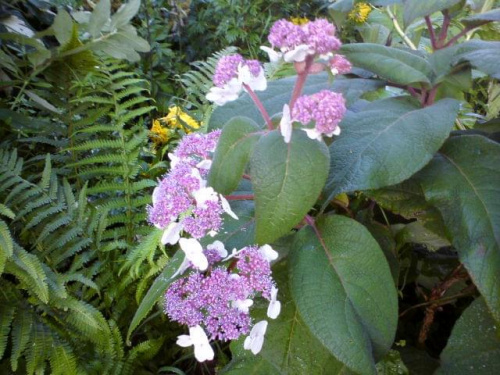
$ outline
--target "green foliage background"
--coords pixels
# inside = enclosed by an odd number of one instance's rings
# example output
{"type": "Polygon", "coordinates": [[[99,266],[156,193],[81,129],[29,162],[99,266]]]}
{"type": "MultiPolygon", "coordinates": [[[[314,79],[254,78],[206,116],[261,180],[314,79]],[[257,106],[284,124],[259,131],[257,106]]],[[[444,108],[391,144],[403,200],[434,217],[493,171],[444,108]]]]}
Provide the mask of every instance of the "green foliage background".
{"type": "MultiPolygon", "coordinates": [[[[499,186],[499,136],[498,3],[493,1],[374,1],[366,23],[355,23],[348,15],[359,1],[159,1],[99,1],[93,10],[90,2],[28,0],[3,3],[1,21],[16,19],[35,33],[12,33],[2,22],[0,29],[0,372],[72,374],[249,373],[267,374],[420,373],[460,374],[485,365],[489,373],[498,367],[500,307],[499,186]],[[233,207],[241,220],[225,222],[227,248],[271,241],[282,257],[274,268],[283,303],[282,318],[270,327],[263,352],[256,357],[242,351],[240,342],[219,344],[216,363],[201,365],[174,343],[183,328],[167,321],[160,304],[170,278],[182,260],[176,249],[158,245],[161,234],[146,222],[146,209],[155,180],[169,169],[164,153],[175,146],[175,139],[161,149],[154,148],[148,138],[151,121],[178,103],[209,128],[224,128],[209,182],[223,193],[247,192],[250,188],[239,181],[246,170],[252,173],[256,203],[238,202],[233,207]],[[335,142],[315,149],[303,132],[295,131],[290,159],[282,160],[278,132],[250,137],[248,143],[227,156],[234,143],[259,129],[261,120],[247,95],[214,111],[205,98],[218,57],[239,50],[247,57],[258,58],[270,26],[276,19],[294,16],[324,16],[334,20],[345,43],[341,51],[355,66],[354,74],[330,81],[326,75],[310,76],[305,94],[327,87],[344,94],[350,110],[341,124],[343,133],[335,142]],[[424,16],[439,30],[445,14],[453,16],[448,34],[456,35],[465,27],[477,27],[459,45],[434,50],[424,16]],[[292,171],[303,184],[286,185],[287,201],[273,201],[270,182],[287,180],[284,173],[267,173],[269,159],[283,166],[294,165],[292,171]],[[308,225],[298,231],[292,230],[311,209],[318,215],[319,240],[308,225]],[[419,342],[419,332],[429,307],[439,308],[425,342],[419,342]],[[403,89],[434,92],[419,102],[403,89]],[[349,286],[360,282],[370,298],[349,286]],[[305,189],[311,189],[310,197],[295,198],[305,189]],[[318,268],[328,281],[317,282],[318,268]],[[309,297],[321,293],[321,303],[309,297]],[[276,225],[275,215],[286,219],[276,225]],[[228,167],[228,159],[239,161],[228,167]]],[[[280,113],[295,80],[287,66],[266,67],[271,87],[260,96],[271,115],[280,113]]],[[[266,314],[263,306],[256,306],[255,319],[266,314]]]]}

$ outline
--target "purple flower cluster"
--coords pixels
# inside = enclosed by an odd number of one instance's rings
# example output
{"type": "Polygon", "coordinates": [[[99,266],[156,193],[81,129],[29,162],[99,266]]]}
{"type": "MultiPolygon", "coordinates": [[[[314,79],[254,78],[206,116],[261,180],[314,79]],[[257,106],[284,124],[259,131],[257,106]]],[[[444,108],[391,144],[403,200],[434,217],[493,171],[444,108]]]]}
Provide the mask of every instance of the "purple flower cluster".
{"type": "Polygon", "coordinates": [[[221,216],[224,211],[221,200],[215,195],[201,203],[196,200],[196,193],[206,190],[206,182],[203,178],[207,176],[210,165],[209,157],[215,148],[221,131],[215,131],[206,135],[195,133],[185,136],[174,153],[170,156],[172,160],[172,169],[163,178],[153,192],[153,205],[147,207],[149,221],[158,228],[165,229],[171,224],[178,221],[178,231],[184,230],[195,238],[200,238],[212,231],[218,232],[222,224],[221,216]]]}
{"type": "MultiPolygon", "coordinates": [[[[330,55],[341,46],[340,40],[335,36],[336,30],[334,25],[324,19],[320,19],[301,25],[297,25],[289,21],[283,19],[275,22],[270,31],[268,39],[272,46],[280,49],[284,56],[285,61],[294,61],[299,62],[304,60],[307,55],[330,55]]],[[[272,52],[268,51],[264,46],[264,50],[272,55],[272,52]]]]}
{"type": "Polygon", "coordinates": [[[305,95],[298,98],[292,110],[292,115],[293,119],[306,125],[313,121],[315,124],[315,129],[304,129],[311,138],[316,138],[311,136],[313,133],[317,137],[321,137],[321,135],[331,136],[340,132],[340,128],[338,128],[338,124],[342,119],[346,111],[345,102],[342,94],[327,90],[323,90],[313,95],[305,95]]]}
{"type": "MultiPolygon", "coordinates": [[[[165,313],[173,320],[190,327],[201,326],[207,332],[210,339],[216,339],[225,341],[238,339],[240,335],[249,333],[252,323],[248,309],[253,303],[252,299],[259,294],[271,302],[271,291],[274,287],[269,261],[259,247],[252,246],[244,248],[230,256],[235,258],[231,267],[218,266],[213,268],[205,273],[195,272],[172,283],[166,293],[165,300],[165,313]]],[[[220,253],[213,249],[209,249],[204,251],[211,265],[221,260],[220,253]]]]}
{"type": "Polygon", "coordinates": [[[260,73],[262,68],[260,63],[256,60],[245,60],[241,55],[237,54],[232,54],[223,57],[218,61],[213,78],[214,85],[221,88],[227,84],[233,79],[238,77],[239,71],[242,67],[247,66],[252,76],[257,77],[260,73]]]}

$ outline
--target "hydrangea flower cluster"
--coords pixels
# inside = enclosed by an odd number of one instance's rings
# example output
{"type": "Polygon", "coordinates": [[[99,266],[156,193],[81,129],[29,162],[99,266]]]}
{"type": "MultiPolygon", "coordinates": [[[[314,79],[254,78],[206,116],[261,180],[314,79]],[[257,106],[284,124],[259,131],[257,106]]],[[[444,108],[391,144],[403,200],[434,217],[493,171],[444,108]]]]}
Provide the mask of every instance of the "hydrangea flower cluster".
{"type": "Polygon", "coordinates": [[[286,143],[290,142],[292,130],[292,122],[297,121],[305,125],[314,122],[314,128],[302,128],[307,134],[309,138],[314,139],[321,140],[323,135],[329,137],[340,134],[340,128],[338,124],[342,119],[346,111],[345,100],[342,94],[327,90],[323,90],[312,95],[304,95],[299,97],[294,106],[292,112],[286,104],[280,124],[280,131],[284,138],[286,143]]]}
{"type": "Polygon", "coordinates": [[[221,132],[215,131],[206,135],[195,133],[185,136],[174,153],[169,155],[172,161],[170,172],[165,175],[153,192],[152,199],[152,206],[148,207],[149,221],[158,228],[165,231],[161,240],[163,244],[176,244],[180,239],[180,232],[184,231],[196,239],[203,237],[208,234],[214,235],[220,230],[222,223],[221,215],[225,212],[232,216],[238,218],[231,210],[228,201],[221,195],[216,193],[211,187],[207,187],[206,178],[211,164],[210,155],[214,150],[221,132]]]}
{"type": "Polygon", "coordinates": [[[199,254],[204,256],[211,270],[205,273],[195,272],[172,283],[166,293],[165,312],[171,319],[189,327],[190,335],[180,335],[176,344],[183,346],[195,345],[195,356],[199,362],[209,359],[213,359],[214,353],[209,344],[209,340],[236,340],[242,335],[251,334],[245,339],[244,347],[256,354],[261,350],[268,321],[260,321],[252,327],[252,320],[249,314],[249,307],[253,305],[253,299],[259,295],[270,301],[267,314],[270,318],[274,319],[279,315],[281,308],[280,302],[276,300],[278,291],[271,276],[270,262],[277,258],[277,254],[270,246],[266,245],[261,247],[251,246],[246,247],[229,255],[223,244],[219,241],[215,241],[199,254]],[[217,266],[216,262],[231,261],[229,266],[217,266]]]}
{"type": "Polygon", "coordinates": [[[267,87],[267,81],[264,74],[264,70],[261,65],[257,60],[245,60],[240,54],[231,54],[223,57],[218,61],[213,79],[214,86],[209,91],[206,96],[207,100],[211,101],[220,106],[237,99],[242,90],[250,89],[254,91],[264,91],[267,87]]]}
{"type": "Polygon", "coordinates": [[[335,54],[329,61],[329,66],[333,75],[340,74],[346,74],[350,72],[352,68],[352,64],[345,57],[345,56],[339,54],[335,54]]]}
{"type": "Polygon", "coordinates": [[[299,25],[282,18],[273,24],[268,39],[273,48],[263,46],[261,49],[268,53],[272,63],[282,58],[287,62],[301,62],[305,60],[307,56],[311,56],[331,57],[334,51],[338,50],[341,46],[341,42],[335,35],[336,30],[334,25],[324,19],[320,19],[299,25]],[[274,48],[278,48],[280,52],[275,51],[274,48]]]}

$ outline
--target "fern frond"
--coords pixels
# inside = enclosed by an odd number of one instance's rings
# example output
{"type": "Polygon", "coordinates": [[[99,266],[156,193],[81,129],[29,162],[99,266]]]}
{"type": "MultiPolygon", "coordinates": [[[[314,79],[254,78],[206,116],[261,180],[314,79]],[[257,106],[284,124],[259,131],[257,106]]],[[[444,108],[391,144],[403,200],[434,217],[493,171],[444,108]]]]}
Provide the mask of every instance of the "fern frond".
{"type": "Polygon", "coordinates": [[[124,123],[128,123],[131,120],[146,114],[156,109],[156,107],[154,106],[146,106],[148,107],[143,107],[130,111],[129,111],[124,115],[119,118],[120,122],[124,123]]]}
{"type": "Polygon", "coordinates": [[[15,372],[17,369],[19,359],[23,353],[27,346],[30,338],[31,332],[31,328],[33,325],[33,315],[26,310],[20,309],[16,314],[16,315],[11,335],[12,350],[10,359],[11,363],[12,370],[15,372]]]}
{"type": "Polygon", "coordinates": [[[0,307],[0,359],[2,358],[6,347],[8,339],[8,335],[11,329],[11,324],[14,318],[15,310],[16,312],[15,306],[9,305],[5,305],[0,307]]]}

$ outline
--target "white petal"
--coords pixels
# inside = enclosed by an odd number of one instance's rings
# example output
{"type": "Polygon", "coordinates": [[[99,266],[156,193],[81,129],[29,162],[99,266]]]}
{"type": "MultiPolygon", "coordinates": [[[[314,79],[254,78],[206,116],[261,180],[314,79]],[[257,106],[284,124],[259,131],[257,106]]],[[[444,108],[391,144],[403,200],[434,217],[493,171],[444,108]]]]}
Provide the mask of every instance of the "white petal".
{"type": "Polygon", "coordinates": [[[300,62],[304,61],[307,56],[310,52],[310,49],[308,45],[302,44],[289,51],[284,54],[284,60],[289,63],[294,62],[300,62]]]}
{"type": "Polygon", "coordinates": [[[324,136],[331,137],[334,135],[338,136],[341,133],[341,129],[338,125],[332,132],[324,134],[326,135],[324,136]]]}
{"type": "Polygon", "coordinates": [[[228,201],[227,201],[223,195],[219,195],[221,202],[223,210],[229,215],[236,220],[239,220],[238,216],[232,211],[228,201]]]}
{"type": "Polygon", "coordinates": [[[192,194],[196,201],[198,207],[204,208],[207,201],[217,201],[217,193],[210,187],[204,187],[193,192],[192,194]]]}
{"type": "Polygon", "coordinates": [[[247,300],[240,300],[232,301],[232,306],[245,313],[248,313],[249,311],[249,306],[250,308],[253,304],[253,300],[249,299],[245,299],[247,300]]]}
{"type": "Polygon", "coordinates": [[[198,240],[192,238],[188,239],[184,238],[180,238],[179,242],[181,250],[185,252],[187,258],[198,270],[205,271],[208,267],[208,261],[206,257],[203,253],[203,249],[201,245],[198,240]]]}
{"type": "Polygon", "coordinates": [[[268,262],[270,262],[276,260],[278,257],[278,252],[275,251],[271,246],[266,244],[267,245],[264,245],[259,248],[259,252],[265,257],[268,262]]]}
{"type": "Polygon", "coordinates": [[[180,158],[175,155],[171,153],[168,153],[168,156],[170,161],[170,165],[171,169],[175,168],[179,163],[180,162],[180,158]]]}
{"type": "Polygon", "coordinates": [[[314,128],[312,129],[302,128],[307,134],[307,135],[309,138],[315,140],[313,139],[320,140],[321,142],[322,136],[320,132],[319,132],[314,128]]]}
{"type": "Polygon", "coordinates": [[[257,77],[253,76],[252,75],[251,79],[248,84],[254,91],[265,91],[267,88],[267,80],[265,76],[264,70],[261,68],[257,77]]]}
{"type": "Polygon", "coordinates": [[[283,136],[285,143],[289,143],[291,139],[292,131],[292,124],[290,110],[289,106],[286,103],[283,108],[283,113],[282,117],[280,121],[280,131],[282,136],[283,136]]]}
{"type": "Polygon", "coordinates": [[[182,347],[188,347],[192,345],[193,345],[193,343],[191,337],[188,335],[179,335],[176,344],[182,347]]]}
{"type": "Polygon", "coordinates": [[[160,191],[159,187],[155,187],[152,194],[152,202],[153,206],[157,203],[159,199],[160,191]]]}
{"type": "Polygon", "coordinates": [[[245,339],[244,344],[244,349],[251,350],[253,354],[258,354],[262,348],[264,340],[264,336],[267,329],[268,322],[264,320],[254,325],[251,331],[249,336],[245,339]]]}
{"type": "Polygon", "coordinates": [[[219,106],[222,106],[227,103],[238,99],[239,95],[239,90],[238,92],[228,89],[221,88],[217,87],[212,87],[206,95],[206,99],[214,103],[219,106]]]}
{"type": "Polygon", "coordinates": [[[224,244],[220,241],[216,240],[218,241],[215,241],[211,244],[207,246],[207,249],[212,250],[212,249],[216,250],[219,255],[223,258],[227,256],[228,255],[228,251],[225,248],[224,244]]]}
{"type": "Polygon", "coordinates": [[[260,49],[267,53],[269,57],[270,62],[273,63],[278,62],[282,57],[282,53],[278,52],[277,52],[271,48],[270,48],[266,46],[261,46],[260,49]]]}
{"type": "Polygon", "coordinates": [[[238,80],[243,83],[247,84],[251,81],[252,77],[252,75],[248,66],[247,65],[243,65],[240,63],[238,67],[238,80]]]}
{"type": "Polygon", "coordinates": [[[201,327],[202,326],[197,325],[197,326],[189,328],[190,332],[190,336],[194,346],[194,351],[195,357],[199,362],[203,362],[206,360],[212,360],[214,357],[214,352],[208,340],[208,338],[205,332],[201,327]]]}
{"type": "Polygon", "coordinates": [[[182,231],[183,227],[182,223],[173,222],[168,225],[163,234],[161,239],[161,243],[164,245],[168,243],[169,244],[173,245],[177,243],[179,241],[180,237],[180,232],[182,231]]]}
{"type": "Polygon", "coordinates": [[[197,168],[202,169],[206,169],[206,170],[210,169],[212,164],[212,160],[209,160],[207,159],[200,162],[196,165],[197,168]]]}
{"type": "Polygon", "coordinates": [[[281,310],[281,305],[280,301],[271,301],[269,304],[267,311],[267,316],[272,319],[276,319],[279,315],[281,310]]]}
{"type": "Polygon", "coordinates": [[[331,68],[331,71],[332,75],[337,75],[339,73],[338,69],[334,67],[335,68],[331,68]]]}
{"type": "Polygon", "coordinates": [[[182,275],[189,267],[189,261],[186,256],[183,260],[183,261],[179,267],[179,269],[169,278],[172,279],[173,279],[179,275],[182,275]]]}

